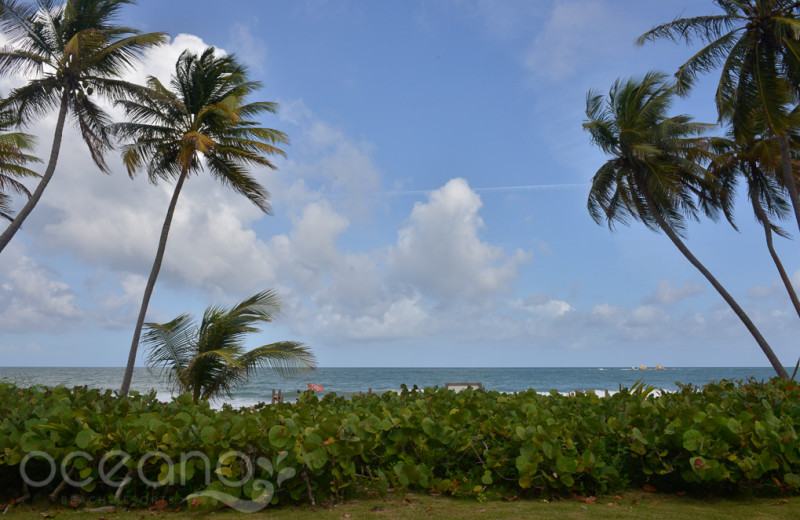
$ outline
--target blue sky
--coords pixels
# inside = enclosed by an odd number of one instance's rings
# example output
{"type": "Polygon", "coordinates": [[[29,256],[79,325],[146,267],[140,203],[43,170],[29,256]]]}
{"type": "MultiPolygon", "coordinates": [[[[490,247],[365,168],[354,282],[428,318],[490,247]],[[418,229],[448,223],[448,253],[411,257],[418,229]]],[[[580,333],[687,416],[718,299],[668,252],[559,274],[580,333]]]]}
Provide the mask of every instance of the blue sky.
{"type": "MultiPolygon", "coordinates": [[[[167,80],[180,51],[213,45],[236,54],[265,86],[254,98],[280,102],[280,113],[262,123],[289,133],[291,141],[277,171],[254,172],[272,194],[274,216],[263,216],[247,201],[202,175],[189,181],[182,195],[147,320],[166,321],[185,311],[199,314],[210,304],[231,304],[264,288],[276,289],[284,300],[282,317],[253,338],[253,346],[277,340],[301,340],[313,348],[321,366],[622,366],[663,364],[673,366],[766,366],[766,358],[724,302],[665,237],[636,224],[611,231],[593,222],[585,209],[589,180],[605,159],[581,128],[588,89],[607,91],[613,80],[657,69],[672,73],[693,51],[666,41],[635,48],[634,38],[660,22],[715,10],[711,2],[638,0],[369,2],[312,0],[220,2],[173,0],[142,3],[125,11],[125,23],[145,31],[168,31],[172,43],[150,53],[129,79],[141,81],[150,73],[167,80]]],[[[0,257],[0,355],[5,366],[124,366],[139,303],[172,187],[149,185],[143,176],[130,181],[115,154],[110,177],[97,172],[73,128],[66,136],[55,178],[22,231],[0,257]]],[[[737,206],[738,234],[725,223],[702,222],[689,227],[687,244],[747,310],[786,366],[797,362],[799,327],[744,197],[737,206]]],[[[715,75],[710,75],[674,110],[710,123],[716,120],[712,97],[715,75]]],[[[777,246],[794,281],[800,286],[800,256],[796,242],[779,239],[777,246]]],[[[48,153],[55,113],[30,130],[40,135],[39,155],[48,153]]],[[[20,78],[1,78],[0,95],[19,83],[20,78]]]]}

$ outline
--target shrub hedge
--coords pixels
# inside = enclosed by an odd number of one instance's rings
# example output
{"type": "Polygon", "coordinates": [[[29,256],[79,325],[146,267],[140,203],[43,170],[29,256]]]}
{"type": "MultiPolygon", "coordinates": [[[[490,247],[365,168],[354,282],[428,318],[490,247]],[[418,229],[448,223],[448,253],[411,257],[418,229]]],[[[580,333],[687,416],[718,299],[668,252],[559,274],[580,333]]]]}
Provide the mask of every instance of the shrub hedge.
{"type": "Polygon", "coordinates": [[[0,382],[0,488],[17,497],[25,492],[54,495],[76,493],[75,486],[63,485],[65,477],[82,488],[78,493],[122,500],[128,497],[186,497],[193,493],[215,491],[243,500],[289,503],[344,497],[352,488],[370,486],[380,490],[397,487],[484,498],[608,493],[647,483],[661,490],[711,489],[731,493],[751,491],[794,493],[800,488],[800,390],[796,382],[776,380],[764,383],[724,381],[699,388],[687,385],[676,392],[658,395],[641,384],[606,397],[588,393],[541,395],[532,390],[514,394],[469,390],[458,393],[438,388],[344,398],[330,393],[321,399],[308,391],[295,402],[215,411],[206,402],[194,406],[188,394],[162,404],[153,393],[124,397],[90,388],[23,388],[0,382]]]}

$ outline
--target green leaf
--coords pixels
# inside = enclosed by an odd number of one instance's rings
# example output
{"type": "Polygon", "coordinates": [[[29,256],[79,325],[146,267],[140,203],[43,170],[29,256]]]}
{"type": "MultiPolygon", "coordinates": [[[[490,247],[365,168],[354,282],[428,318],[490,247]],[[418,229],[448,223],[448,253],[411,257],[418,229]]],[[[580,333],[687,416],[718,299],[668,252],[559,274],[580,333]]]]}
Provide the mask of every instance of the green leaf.
{"type": "Polygon", "coordinates": [[[174,426],[179,429],[183,428],[192,422],[192,418],[186,411],[181,411],[172,418],[171,423],[174,426]]]}
{"type": "Polygon", "coordinates": [[[552,459],[554,455],[554,449],[552,445],[548,442],[544,441],[541,446],[543,454],[549,459],[552,459]]]}
{"type": "Polygon", "coordinates": [[[99,435],[91,429],[87,428],[80,431],[77,435],[75,440],[76,444],[80,449],[85,450],[99,435]]]}
{"type": "Polygon", "coordinates": [[[303,444],[303,448],[306,452],[310,452],[315,450],[321,446],[323,442],[321,437],[315,433],[311,433],[305,437],[303,444]]]}
{"type": "Polygon", "coordinates": [[[41,441],[37,437],[35,433],[30,431],[23,434],[20,439],[20,446],[23,452],[30,453],[36,451],[40,449],[41,441]]]}
{"type": "Polygon", "coordinates": [[[703,443],[703,436],[698,430],[691,429],[684,432],[683,437],[683,448],[691,452],[694,452],[698,451],[703,443]]]}
{"type": "Polygon", "coordinates": [[[269,431],[268,437],[272,447],[279,450],[285,448],[289,440],[287,431],[288,429],[287,425],[282,425],[274,425],[269,431]]]}
{"type": "Polygon", "coordinates": [[[788,486],[796,489],[800,487],[800,476],[794,473],[785,473],[784,478],[784,483],[788,486]]]}
{"type": "Polygon", "coordinates": [[[216,429],[212,426],[206,426],[201,429],[200,434],[201,439],[203,443],[208,444],[213,444],[216,438],[216,429]]]}
{"type": "Polygon", "coordinates": [[[326,451],[320,448],[313,451],[309,453],[304,453],[303,457],[307,465],[313,470],[317,470],[321,469],[326,465],[328,461],[328,457],[326,451]]]}
{"type": "Polygon", "coordinates": [[[733,433],[736,434],[741,434],[742,430],[740,422],[733,418],[729,418],[731,419],[728,419],[726,424],[728,429],[733,433]]]}
{"type": "Polygon", "coordinates": [[[556,466],[559,473],[572,473],[576,472],[577,468],[577,464],[575,459],[563,455],[559,456],[556,462],[556,466]]]}
{"type": "Polygon", "coordinates": [[[436,424],[430,417],[425,417],[422,421],[421,426],[426,435],[430,437],[435,437],[437,433],[437,429],[436,424]]]}

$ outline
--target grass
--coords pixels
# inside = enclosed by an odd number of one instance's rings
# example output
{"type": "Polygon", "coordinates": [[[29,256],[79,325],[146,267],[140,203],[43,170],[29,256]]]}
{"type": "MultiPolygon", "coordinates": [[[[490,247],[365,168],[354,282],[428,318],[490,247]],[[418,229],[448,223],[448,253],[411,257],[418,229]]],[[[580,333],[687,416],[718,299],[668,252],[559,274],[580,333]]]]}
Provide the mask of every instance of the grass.
{"type": "MultiPolygon", "coordinates": [[[[705,519],[765,519],[794,520],[800,517],[800,497],[731,499],[693,497],[641,492],[627,492],[622,495],[599,497],[593,502],[574,500],[545,501],[541,500],[493,501],[479,502],[473,499],[458,499],[416,494],[391,494],[381,498],[367,497],[349,500],[340,506],[298,507],[293,506],[269,508],[253,514],[254,519],[296,520],[371,519],[403,520],[448,518],[471,519],[507,519],[530,518],[565,519],[705,519]]],[[[68,506],[20,505],[4,514],[4,520],[41,520],[49,518],[67,520],[199,520],[203,519],[226,520],[242,519],[243,514],[227,509],[198,511],[152,510],[144,509],[125,511],[73,509],[68,506]]]]}

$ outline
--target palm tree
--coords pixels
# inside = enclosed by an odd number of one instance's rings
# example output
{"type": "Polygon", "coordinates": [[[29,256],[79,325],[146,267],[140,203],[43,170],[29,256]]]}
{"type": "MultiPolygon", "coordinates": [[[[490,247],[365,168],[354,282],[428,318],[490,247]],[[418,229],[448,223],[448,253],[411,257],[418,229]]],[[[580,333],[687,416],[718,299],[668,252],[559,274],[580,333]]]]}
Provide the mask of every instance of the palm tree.
{"type": "Polygon", "coordinates": [[[248,80],[246,69],[231,55],[216,57],[214,47],[209,47],[200,56],[186,51],[179,58],[168,90],[157,78],[149,77],[148,88],[131,99],[119,101],[131,121],[113,125],[114,132],[130,143],[123,145],[123,159],[131,176],[142,168],[146,168],[150,181],[154,183],[161,179],[177,179],[163,225],[156,255],[145,290],[132,341],[121,393],[126,394],[130,385],[142,326],[163,258],[173,215],[183,184],[190,175],[197,174],[206,168],[213,177],[246,197],[265,213],[270,211],[269,194],[247,171],[248,165],[276,168],[267,155],[284,154],[275,144],[288,142],[285,134],[279,131],[261,127],[249,118],[265,113],[276,113],[278,104],[267,102],[246,102],[247,96],[260,87],[260,83],[248,80]]]}
{"type": "Polygon", "coordinates": [[[661,37],[677,42],[683,39],[688,45],[695,37],[707,44],[677,70],[678,92],[682,95],[688,92],[699,74],[721,67],[721,76],[716,92],[716,102],[720,118],[729,118],[737,132],[755,110],[762,110],[768,129],[778,138],[782,165],[782,182],[787,190],[800,230],[800,199],[798,195],[798,178],[793,174],[789,131],[792,125],[790,114],[800,94],[800,21],[797,16],[799,3],[795,0],[714,0],[722,10],[722,14],[677,19],[653,28],[638,39],[638,45],[661,37]]]}
{"type": "MultiPolygon", "coordinates": [[[[764,230],[767,247],[782,281],[797,313],[800,318],[800,300],[773,244],[773,233],[788,239],[788,234],[773,221],[784,219],[789,211],[789,205],[783,196],[783,191],[776,179],[775,173],[781,169],[781,158],[778,140],[768,134],[762,117],[755,112],[741,131],[729,130],[727,138],[713,139],[715,155],[710,166],[711,170],[724,186],[725,193],[732,194],[737,183],[740,178],[744,180],[755,217],[764,230]]],[[[795,146],[798,139],[797,135],[791,135],[795,146]]]]}
{"type": "Polygon", "coordinates": [[[789,378],[787,373],[764,338],[740,306],[708,270],[689,250],[681,239],[687,218],[698,219],[698,208],[713,219],[721,209],[714,180],[700,164],[710,156],[705,150],[709,142],[699,136],[712,126],[693,122],[685,115],[669,117],[667,113],[675,95],[675,86],[667,83],[665,74],[650,72],[640,81],[631,79],[624,82],[617,80],[609,91],[608,98],[590,91],[587,96],[587,121],[582,125],[591,135],[592,141],[611,157],[594,175],[588,201],[588,210],[597,224],[605,220],[612,232],[616,223],[628,224],[631,219],[640,221],[654,231],[662,230],[681,252],[707,279],[741,320],[757,342],[780,377],[789,378]]]}
{"type": "Polygon", "coordinates": [[[242,343],[246,334],[260,331],[254,324],[272,321],[279,312],[280,302],[273,291],[263,291],[229,308],[209,307],[205,312],[199,325],[194,322],[189,315],[183,314],[165,324],[147,323],[143,343],[147,348],[147,365],[150,370],[159,369],[161,378],[166,378],[174,392],[191,393],[196,404],[200,399],[206,400],[225,393],[230,397],[232,388],[246,382],[257,369],[269,367],[283,377],[288,377],[315,367],[315,358],[308,348],[299,343],[286,341],[265,345],[246,351],[242,343]]]}
{"type": "Polygon", "coordinates": [[[35,137],[29,134],[18,132],[7,132],[10,128],[16,125],[16,118],[9,111],[1,111],[0,116],[0,217],[13,221],[14,217],[10,207],[10,197],[7,192],[9,191],[30,197],[30,193],[26,186],[16,179],[22,177],[40,177],[37,173],[26,167],[29,162],[41,162],[37,157],[27,154],[34,147],[35,137]]]}
{"type": "Polygon", "coordinates": [[[134,4],[136,0],[68,0],[63,4],[54,0],[44,0],[23,4],[15,0],[0,0],[0,25],[11,45],[0,49],[0,74],[23,74],[35,77],[24,86],[14,89],[0,105],[0,109],[10,108],[16,111],[22,125],[46,114],[50,109],[58,108],[58,116],[49,160],[40,182],[17,216],[0,236],[0,252],[5,248],[38,202],[54,173],[60,149],[64,125],[68,112],[74,118],[94,161],[101,170],[108,173],[104,155],[111,145],[106,127],[109,122],[108,115],[91,99],[94,92],[101,98],[112,99],[127,94],[137,87],[118,79],[121,73],[135,62],[145,49],[168,40],[164,33],[142,33],[113,23],[124,5],[134,4]]]}

